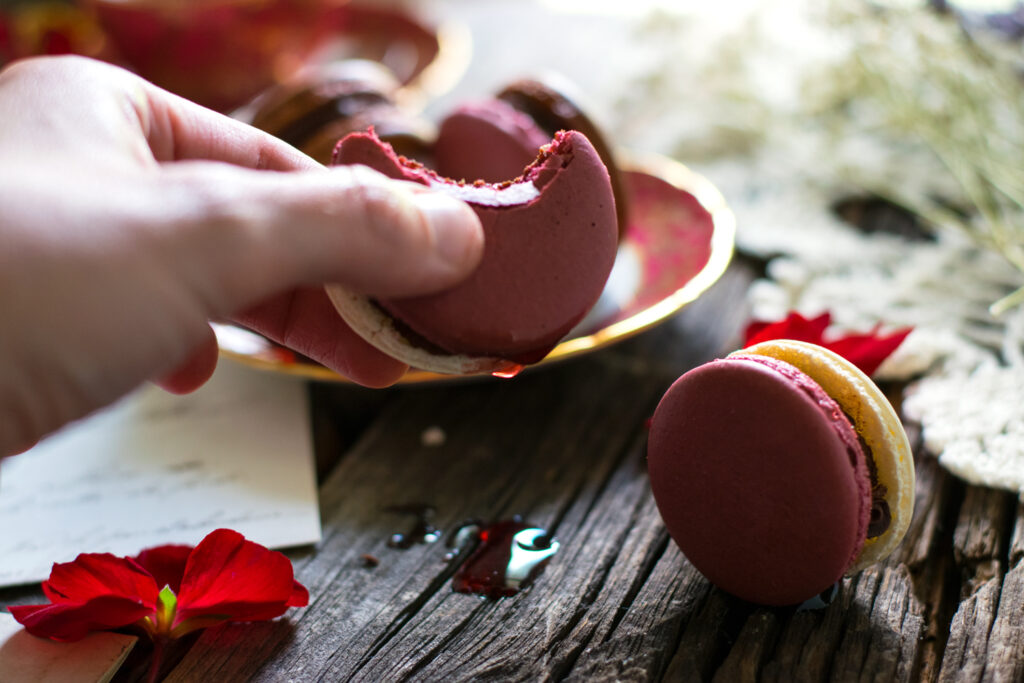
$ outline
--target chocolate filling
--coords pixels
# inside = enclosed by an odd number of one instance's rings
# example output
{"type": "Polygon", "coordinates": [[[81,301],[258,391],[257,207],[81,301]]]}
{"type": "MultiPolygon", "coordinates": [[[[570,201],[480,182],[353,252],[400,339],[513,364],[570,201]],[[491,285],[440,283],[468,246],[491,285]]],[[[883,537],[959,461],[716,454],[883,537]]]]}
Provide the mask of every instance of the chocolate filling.
{"type": "MultiPolygon", "coordinates": [[[[870,515],[866,538],[870,539],[881,536],[891,525],[892,517],[890,508],[886,499],[887,488],[879,482],[877,468],[872,451],[860,433],[854,428],[859,443],[865,455],[871,489],[872,498],[870,515]]],[[[844,415],[851,425],[856,424],[844,410],[844,415]]]]}
{"type": "Polygon", "coordinates": [[[885,497],[888,489],[878,481],[876,465],[870,451],[864,443],[862,438],[858,435],[868,457],[867,462],[871,486],[872,504],[867,534],[867,538],[876,538],[885,533],[891,525],[892,517],[891,510],[885,497]]]}
{"type": "Polygon", "coordinates": [[[386,310],[375,299],[369,299],[370,303],[380,312],[389,319],[396,330],[401,336],[415,348],[421,349],[433,354],[442,355],[451,355],[451,352],[435,344],[418,333],[402,321],[394,316],[386,310]]]}
{"type": "Polygon", "coordinates": [[[339,119],[347,119],[357,116],[373,107],[391,103],[386,97],[378,93],[362,91],[344,94],[326,101],[302,115],[282,128],[276,136],[294,146],[300,147],[323,127],[339,119]]]}
{"type": "MultiPolygon", "coordinates": [[[[379,311],[389,319],[396,330],[406,341],[414,347],[436,355],[459,355],[443,348],[423,336],[386,310],[376,300],[370,299],[370,303],[379,311]]],[[[519,354],[514,357],[503,359],[522,365],[530,365],[538,362],[548,355],[552,349],[546,348],[519,354]]]]}

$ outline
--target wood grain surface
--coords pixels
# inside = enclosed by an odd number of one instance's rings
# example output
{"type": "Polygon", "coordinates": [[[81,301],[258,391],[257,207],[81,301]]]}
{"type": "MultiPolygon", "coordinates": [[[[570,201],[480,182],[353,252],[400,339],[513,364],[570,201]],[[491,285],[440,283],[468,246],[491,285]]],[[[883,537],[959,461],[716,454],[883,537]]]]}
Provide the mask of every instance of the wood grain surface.
{"type": "MultiPolygon", "coordinates": [[[[292,553],[298,577],[310,590],[311,604],[275,622],[217,627],[172,649],[164,672],[168,681],[508,680],[903,681],[1018,681],[1024,679],[1024,564],[1024,507],[1010,494],[966,485],[944,472],[930,456],[919,454],[915,514],[907,539],[888,562],[842,581],[830,605],[820,609],[765,609],[737,600],[711,587],[687,562],[666,535],[649,492],[644,462],[645,422],[665,387],[688,367],[731,350],[746,315],[740,302],[754,271],[738,262],[708,296],[659,329],[589,357],[510,379],[371,392],[349,387],[313,385],[314,431],[326,473],[320,489],[325,538],[318,547],[292,553]],[[447,561],[445,540],[402,550],[388,546],[390,535],[408,529],[409,517],[385,511],[385,507],[426,502],[435,508],[434,525],[447,533],[467,519],[497,520],[517,515],[552,532],[562,547],[533,585],[512,598],[490,600],[453,592],[450,582],[460,560],[447,561]],[[430,428],[440,428],[446,437],[439,446],[422,439],[430,428]]],[[[144,680],[148,650],[142,642],[117,681],[144,680]]],[[[6,602],[36,599],[35,590],[0,594],[6,602]]]]}
{"type": "MultiPolygon", "coordinates": [[[[819,610],[765,609],[739,601],[711,587],[686,561],[667,536],[650,495],[644,461],[646,422],[663,390],[685,369],[732,350],[745,317],[742,300],[754,270],[738,262],[707,296],[658,329],[591,356],[508,379],[372,392],[348,386],[312,385],[314,435],[323,478],[320,492],[325,540],[316,548],[292,552],[298,578],[310,589],[311,605],[275,622],[219,627],[178,644],[169,654],[165,674],[168,681],[513,680],[1019,681],[1024,679],[1024,510],[1012,494],[962,484],[922,453],[913,425],[908,426],[918,457],[915,515],[904,544],[886,563],[843,580],[831,604],[819,610]],[[435,508],[434,525],[448,533],[468,519],[497,520],[517,515],[552,532],[562,547],[533,585],[512,598],[493,600],[452,592],[451,581],[460,559],[446,561],[446,541],[400,549],[387,545],[392,534],[408,529],[411,519],[386,507],[423,502],[435,508]],[[442,430],[445,440],[437,446],[422,438],[431,427],[442,430]]],[[[141,642],[116,681],[144,680],[149,649],[141,642]]],[[[41,597],[35,588],[0,592],[1,604],[31,602],[41,597]]]]}

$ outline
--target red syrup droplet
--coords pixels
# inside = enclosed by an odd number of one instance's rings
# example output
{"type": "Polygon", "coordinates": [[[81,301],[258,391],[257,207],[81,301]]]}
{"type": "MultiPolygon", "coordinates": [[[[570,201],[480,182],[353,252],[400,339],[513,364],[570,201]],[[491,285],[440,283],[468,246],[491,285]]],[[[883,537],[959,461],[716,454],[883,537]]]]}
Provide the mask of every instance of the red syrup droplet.
{"type": "Polygon", "coordinates": [[[510,362],[491,373],[493,377],[508,379],[515,377],[524,370],[525,366],[520,364],[510,362]]]}
{"type": "Polygon", "coordinates": [[[441,538],[441,533],[431,523],[435,511],[432,506],[422,503],[410,503],[412,504],[395,505],[384,508],[384,512],[413,516],[415,520],[413,526],[407,533],[393,533],[387,542],[387,546],[402,549],[407,549],[418,543],[422,544],[433,543],[441,538]]]}
{"type": "Polygon", "coordinates": [[[476,528],[477,547],[453,575],[452,586],[454,592],[475,594],[494,599],[513,596],[532,582],[559,548],[559,544],[544,529],[533,527],[517,518],[499,521],[484,527],[464,527],[456,533],[456,539],[466,528],[476,528]]]}

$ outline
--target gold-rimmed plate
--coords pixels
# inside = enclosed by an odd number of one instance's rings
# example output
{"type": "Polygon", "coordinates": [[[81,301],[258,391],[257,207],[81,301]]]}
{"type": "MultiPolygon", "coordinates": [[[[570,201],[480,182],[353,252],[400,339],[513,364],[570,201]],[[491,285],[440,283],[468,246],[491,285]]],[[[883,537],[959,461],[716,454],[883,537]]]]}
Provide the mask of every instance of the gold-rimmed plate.
{"type": "MultiPolygon", "coordinates": [[[[735,220],[722,195],[709,181],[679,163],[660,156],[623,154],[621,162],[630,198],[630,220],[605,289],[595,307],[567,338],[539,363],[529,367],[527,371],[601,349],[658,325],[701,296],[725,271],[734,249],[735,220]]],[[[218,324],[214,326],[222,356],[255,368],[318,380],[348,382],[346,378],[252,332],[232,325],[218,324]]],[[[456,377],[411,369],[399,383],[406,384],[446,381],[456,377]]]]}

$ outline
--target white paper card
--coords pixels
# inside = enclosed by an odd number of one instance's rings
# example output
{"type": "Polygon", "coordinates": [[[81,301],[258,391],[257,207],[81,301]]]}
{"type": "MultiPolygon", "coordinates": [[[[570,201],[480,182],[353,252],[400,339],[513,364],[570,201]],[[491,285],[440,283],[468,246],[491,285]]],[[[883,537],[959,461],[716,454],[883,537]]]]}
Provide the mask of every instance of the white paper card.
{"type": "Polygon", "coordinates": [[[104,683],[110,680],[120,667],[137,641],[135,636],[113,633],[94,633],[79,641],[71,643],[58,643],[30,635],[7,613],[0,613],[0,680],[9,683],[84,683],[93,682],[104,683]]]}
{"type": "Polygon", "coordinates": [[[211,530],[227,526],[268,547],[284,547],[315,543],[321,536],[306,392],[302,381],[256,371],[223,361],[212,379],[198,393],[174,397],[150,385],[109,409],[48,438],[27,453],[4,460],[0,472],[0,586],[33,583],[48,577],[53,562],[73,560],[79,552],[111,552],[117,555],[134,555],[146,547],[172,543],[195,544],[211,530]]]}

